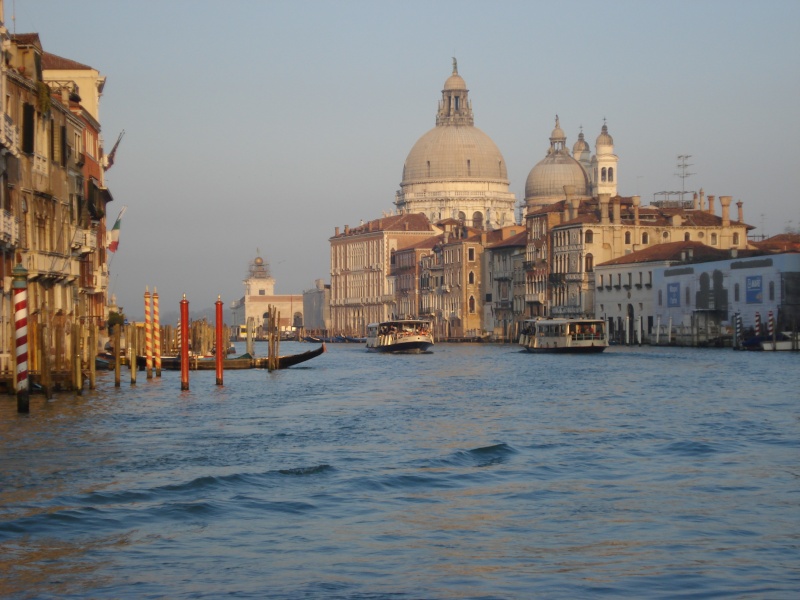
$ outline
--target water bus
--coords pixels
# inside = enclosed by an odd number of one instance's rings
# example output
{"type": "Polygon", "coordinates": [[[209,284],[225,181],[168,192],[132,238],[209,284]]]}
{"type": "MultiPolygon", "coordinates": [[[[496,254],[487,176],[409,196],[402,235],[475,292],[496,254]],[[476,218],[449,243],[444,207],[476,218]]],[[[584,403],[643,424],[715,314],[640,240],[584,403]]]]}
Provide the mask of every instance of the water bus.
{"type": "Polygon", "coordinates": [[[600,319],[549,319],[533,319],[524,321],[519,343],[526,350],[530,352],[562,352],[571,353],[594,352],[602,352],[608,347],[609,343],[604,320],[600,319]]]}
{"type": "Polygon", "coordinates": [[[370,324],[367,328],[366,346],[368,350],[395,353],[419,353],[427,351],[434,343],[431,325],[428,321],[413,319],[400,319],[370,324]]]}

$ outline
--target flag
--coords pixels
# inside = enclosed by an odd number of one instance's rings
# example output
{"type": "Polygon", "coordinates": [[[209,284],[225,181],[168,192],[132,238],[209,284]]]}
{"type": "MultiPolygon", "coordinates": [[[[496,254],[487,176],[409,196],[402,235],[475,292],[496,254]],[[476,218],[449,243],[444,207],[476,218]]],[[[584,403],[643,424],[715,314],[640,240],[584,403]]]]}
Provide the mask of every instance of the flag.
{"type": "Polygon", "coordinates": [[[119,243],[120,228],[121,224],[121,219],[127,208],[125,205],[120,212],[116,220],[112,229],[108,234],[107,239],[107,245],[109,252],[114,252],[118,249],[119,243]]]}
{"type": "Polygon", "coordinates": [[[103,170],[109,170],[113,166],[117,149],[125,133],[125,130],[122,130],[119,136],[110,153],[106,157],[106,164],[103,170]]]}

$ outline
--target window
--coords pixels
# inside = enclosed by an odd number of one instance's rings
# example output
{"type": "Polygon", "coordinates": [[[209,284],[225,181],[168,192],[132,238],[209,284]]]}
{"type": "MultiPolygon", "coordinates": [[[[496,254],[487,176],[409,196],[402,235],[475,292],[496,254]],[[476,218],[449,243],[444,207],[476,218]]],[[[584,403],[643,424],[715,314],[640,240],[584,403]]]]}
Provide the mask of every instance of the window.
{"type": "Polygon", "coordinates": [[[664,240],[668,240],[669,238],[669,233],[668,231],[664,231],[662,235],[662,237],[664,240]]]}
{"type": "Polygon", "coordinates": [[[593,243],[593,231],[588,229],[585,233],[585,244],[589,244],[593,243]]]}
{"type": "Polygon", "coordinates": [[[473,226],[477,229],[482,229],[483,227],[483,216],[481,212],[475,212],[473,215],[473,226]]]}
{"type": "Polygon", "coordinates": [[[711,236],[711,245],[717,245],[717,235],[716,233],[712,233],[711,236]]]}
{"type": "Polygon", "coordinates": [[[613,167],[609,167],[608,170],[608,180],[609,182],[613,182],[614,180],[614,171],[613,167]]]}
{"type": "Polygon", "coordinates": [[[472,271],[471,270],[468,274],[468,283],[470,284],[474,284],[475,282],[474,272],[472,271]]]}
{"type": "Polygon", "coordinates": [[[475,249],[471,247],[469,248],[468,249],[468,261],[472,261],[471,262],[475,260],[475,249]]]}
{"type": "MultiPolygon", "coordinates": [[[[658,305],[661,306],[662,306],[663,302],[663,290],[658,290],[658,305]]],[[[737,289],[738,291],[738,287],[737,285],[737,289]]]]}
{"type": "Polygon", "coordinates": [[[649,235],[647,232],[643,232],[642,235],[642,244],[645,245],[649,243],[649,235]]]}
{"type": "Polygon", "coordinates": [[[474,296],[470,296],[468,303],[470,313],[475,313],[475,300],[474,296]]]}
{"type": "Polygon", "coordinates": [[[739,243],[739,234],[740,233],[737,232],[733,233],[733,243],[734,245],[738,245],[739,243]]]}
{"type": "Polygon", "coordinates": [[[588,253],[585,257],[585,271],[588,272],[592,272],[593,270],[593,255],[588,253]]]}
{"type": "Polygon", "coordinates": [[[737,302],[740,300],[740,287],[738,283],[737,282],[734,286],[734,301],[737,302]]]}
{"type": "Polygon", "coordinates": [[[23,104],[22,150],[24,153],[31,154],[34,152],[34,122],[35,110],[33,105],[28,103],[23,104]]]}
{"type": "Polygon", "coordinates": [[[607,180],[607,170],[604,166],[601,170],[601,180],[602,182],[606,182],[607,180]]]}
{"type": "Polygon", "coordinates": [[[684,237],[684,241],[691,241],[690,233],[689,232],[685,232],[684,237]]]}
{"type": "Polygon", "coordinates": [[[631,245],[631,232],[627,231],[626,233],[625,231],[625,244],[629,245],[630,243],[631,245]]]}
{"type": "Polygon", "coordinates": [[[768,288],[769,292],[769,300],[774,302],[775,298],[775,286],[774,282],[770,281],[769,284],[768,288]]]}
{"type": "Polygon", "coordinates": [[[690,306],[690,289],[688,285],[685,288],[685,304],[687,307],[690,306]]]}

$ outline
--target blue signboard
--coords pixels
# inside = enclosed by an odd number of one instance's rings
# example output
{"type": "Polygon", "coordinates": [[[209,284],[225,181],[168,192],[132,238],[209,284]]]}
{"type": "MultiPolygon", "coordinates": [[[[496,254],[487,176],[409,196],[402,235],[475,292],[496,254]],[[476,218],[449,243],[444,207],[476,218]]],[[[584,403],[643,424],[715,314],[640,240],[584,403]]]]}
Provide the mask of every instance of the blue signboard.
{"type": "Polygon", "coordinates": [[[680,307],[680,283],[669,283],[667,286],[667,307],[680,307]]]}
{"type": "Polygon", "coordinates": [[[748,276],[746,279],[746,304],[759,304],[763,303],[763,292],[762,275],[756,276],[748,276]]]}

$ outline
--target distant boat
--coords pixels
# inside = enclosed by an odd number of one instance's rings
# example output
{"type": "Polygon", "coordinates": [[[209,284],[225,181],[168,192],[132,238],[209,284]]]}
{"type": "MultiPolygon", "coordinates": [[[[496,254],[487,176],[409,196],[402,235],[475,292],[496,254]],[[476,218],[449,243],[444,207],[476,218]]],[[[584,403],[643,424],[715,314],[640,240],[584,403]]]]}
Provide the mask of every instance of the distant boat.
{"type": "Polygon", "coordinates": [[[430,322],[416,319],[398,319],[368,325],[366,343],[368,350],[389,353],[419,353],[427,351],[434,343],[430,322]]]}
{"type": "Polygon", "coordinates": [[[605,321],[601,319],[531,319],[523,322],[523,328],[519,344],[526,350],[530,352],[573,353],[594,353],[603,352],[609,345],[605,321]]]}

